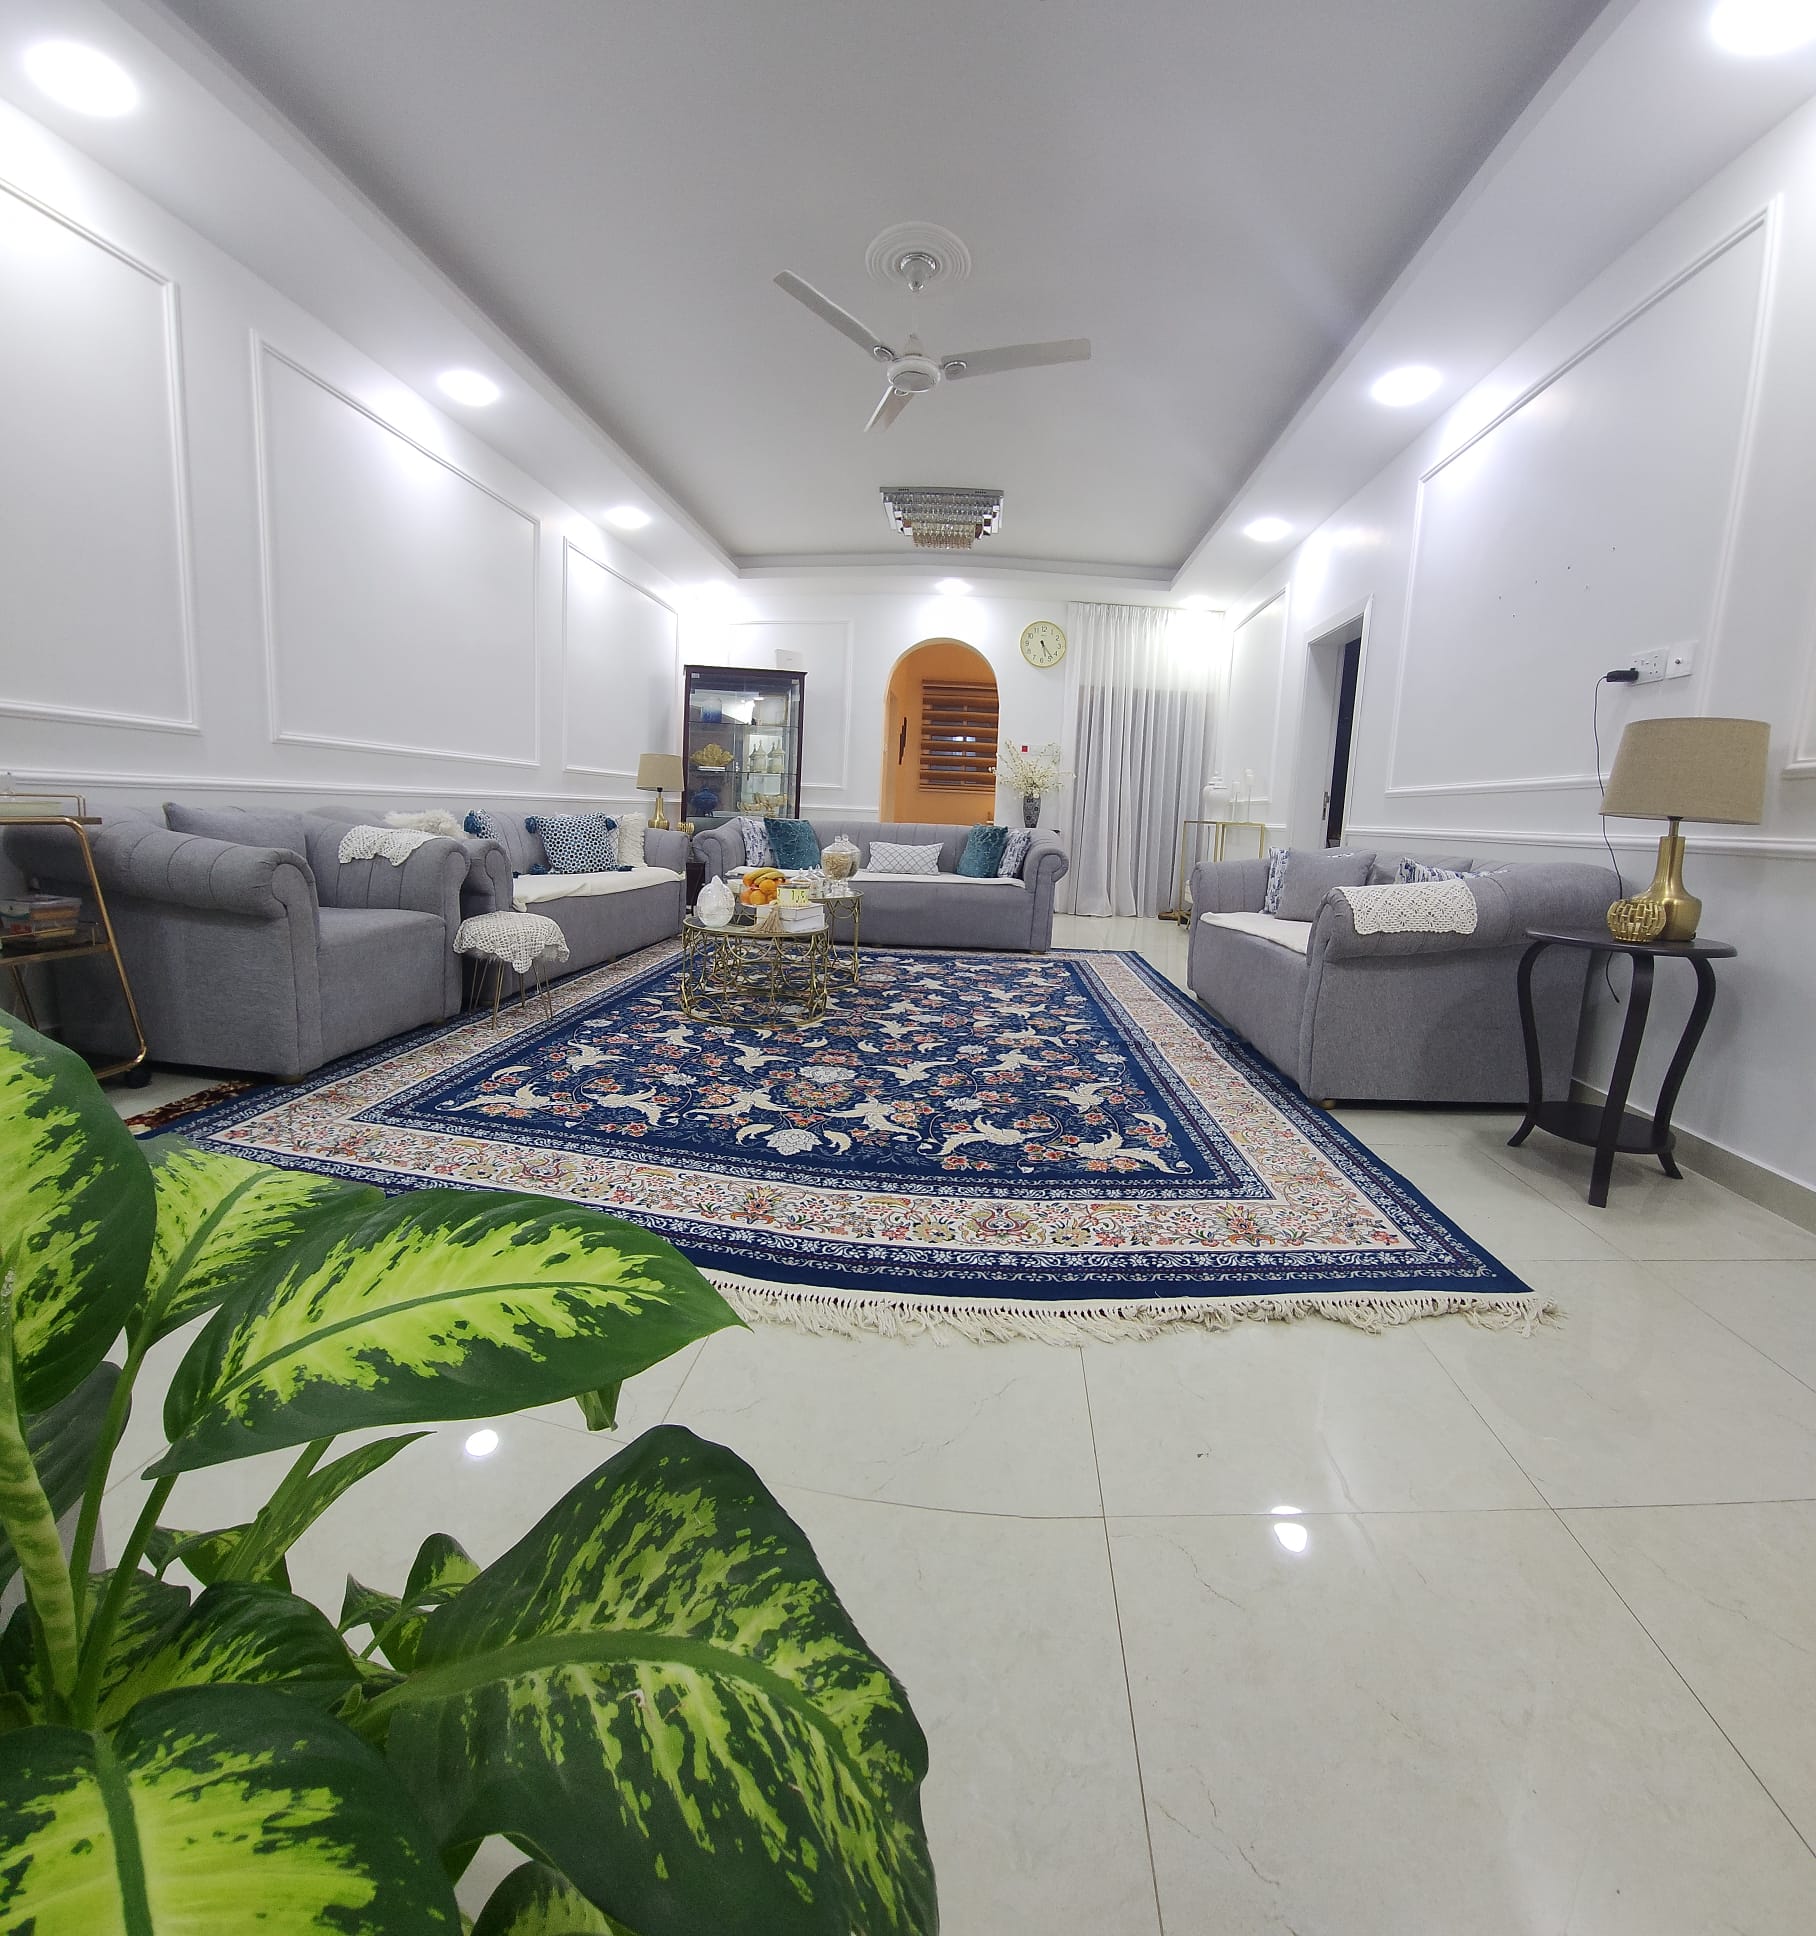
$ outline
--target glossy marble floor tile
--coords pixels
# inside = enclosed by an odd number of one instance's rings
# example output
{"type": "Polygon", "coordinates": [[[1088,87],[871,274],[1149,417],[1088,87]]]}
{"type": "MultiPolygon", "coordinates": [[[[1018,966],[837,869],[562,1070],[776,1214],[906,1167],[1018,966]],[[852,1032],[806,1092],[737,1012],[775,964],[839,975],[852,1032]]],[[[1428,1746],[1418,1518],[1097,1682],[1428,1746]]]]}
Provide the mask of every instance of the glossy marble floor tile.
{"type": "Polygon", "coordinates": [[[1704,1936],[1715,1929],[1781,1935],[1816,1925],[1816,1858],[1555,1516],[1538,1512],[1112,1521],[1112,1547],[1164,1928],[1225,1936],[1530,1936],[1531,1931],[1610,1936],[1704,1936]]]}
{"type": "Polygon", "coordinates": [[[1816,1389],[1816,1262],[1702,1262],[1654,1265],[1653,1274],[1804,1383],[1816,1389]]]}

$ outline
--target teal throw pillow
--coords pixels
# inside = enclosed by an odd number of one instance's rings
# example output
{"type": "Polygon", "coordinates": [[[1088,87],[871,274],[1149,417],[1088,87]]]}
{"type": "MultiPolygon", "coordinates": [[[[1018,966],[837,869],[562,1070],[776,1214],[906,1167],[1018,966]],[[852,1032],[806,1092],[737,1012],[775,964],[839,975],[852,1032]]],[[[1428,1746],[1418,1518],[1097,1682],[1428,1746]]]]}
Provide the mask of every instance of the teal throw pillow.
{"type": "Polygon", "coordinates": [[[999,871],[1010,830],[1002,825],[979,825],[970,829],[957,869],[958,875],[976,878],[994,878],[999,871]]]}
{"type": "Polygon", "coordinates": [[[763,823],[767,835],[773,866],[789,870],[817,868],[821,861],[821,847],[810,823],[800,819],[779,819],[766,817],[763,823]]]}

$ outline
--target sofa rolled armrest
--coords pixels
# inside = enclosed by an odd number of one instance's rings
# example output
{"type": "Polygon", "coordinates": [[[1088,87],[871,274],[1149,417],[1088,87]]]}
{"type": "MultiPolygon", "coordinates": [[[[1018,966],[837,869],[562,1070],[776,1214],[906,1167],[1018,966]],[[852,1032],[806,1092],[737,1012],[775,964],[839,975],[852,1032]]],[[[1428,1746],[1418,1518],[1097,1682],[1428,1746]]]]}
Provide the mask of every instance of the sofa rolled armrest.
{"type": "Polygon", "coordinates": [[[463,835],[455,837],[466,858],[466,874],[460,897],[463,918],[513,908],[512,868],[504,844],[495,839],[463,835]]]}
{"type": "Polygon", "coordinates": [[[707,880],[726,878],[733,868],[744,866],[745,860],[742,833],[735,824],[727,823],[718,827],[698,831],[693,837],[694,857],[702,862],[707,880]]]}
{"type": "MultiPolygon", "coordinates": [[[[135,818],[100,828],[89,838],[102,891],[143,901],[275,921],[304,917],[313,922],[316,899],[313,877],[303,855],[285,849],[263,848],[171,831],[147,820],[135,818]]],[[[9,859],[32,878],[68,887],[83,885],[85,876],[77,836],[67,828],[19,828],[7,829],[5,844],[9,859]]]]}
{"type": "Polygon", "coordinates": [[[1267,865],[1265,859],[1243,859],[1217,862],[1201,862],[1193,868],[1190,877],[1193,914],[1252,912],[1260,911],[1266,891],[1267,865]]]}
{"type": "Polygon", "coordinates": [[[673,829],[646,829],[644,840],[644,857],[648,865],[665,868],[684,875],[690,856],[690,837],[673,829]]]}

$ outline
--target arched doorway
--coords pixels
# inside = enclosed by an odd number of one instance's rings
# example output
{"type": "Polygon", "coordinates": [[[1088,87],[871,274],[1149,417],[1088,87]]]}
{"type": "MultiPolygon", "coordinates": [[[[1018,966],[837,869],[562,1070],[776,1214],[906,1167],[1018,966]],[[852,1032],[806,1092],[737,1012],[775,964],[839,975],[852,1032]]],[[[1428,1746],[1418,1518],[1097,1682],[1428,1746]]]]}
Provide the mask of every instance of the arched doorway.
{"type": "Polygon", "coordinates": [[[883,821],[967,825],[993,820],[996,790],[994,774],[998,727],[998,694],[995,673],[982,653],[954,638],[925,639],[903,654],[891,672],[885,699],[885,738],[879,808],[883,821]]]}

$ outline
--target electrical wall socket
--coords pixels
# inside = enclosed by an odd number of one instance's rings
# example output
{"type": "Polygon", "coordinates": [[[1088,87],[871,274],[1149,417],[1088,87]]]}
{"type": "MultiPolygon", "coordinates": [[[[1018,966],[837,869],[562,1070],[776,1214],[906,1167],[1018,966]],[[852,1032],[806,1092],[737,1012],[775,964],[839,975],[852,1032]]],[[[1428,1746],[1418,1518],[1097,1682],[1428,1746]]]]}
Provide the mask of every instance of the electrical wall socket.
{"type": "Polygon", "coordinates": [[[1689,675],[1693,668],[1693,647],[1684,645],[1673,648],[1660,648],[1636,655],[1630,662],[1640,684],[1651,683],[1689,675]]]}

